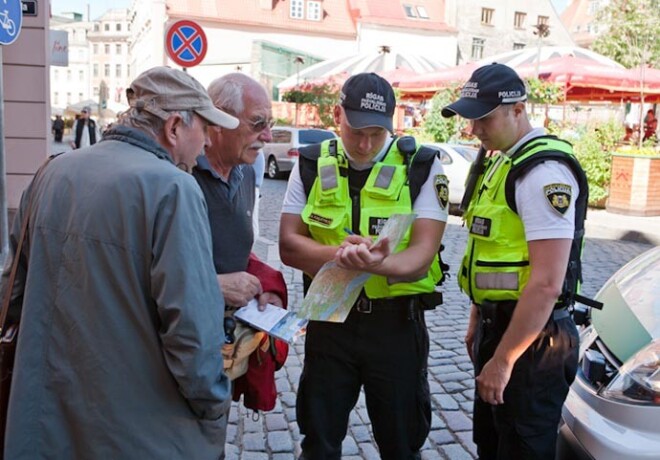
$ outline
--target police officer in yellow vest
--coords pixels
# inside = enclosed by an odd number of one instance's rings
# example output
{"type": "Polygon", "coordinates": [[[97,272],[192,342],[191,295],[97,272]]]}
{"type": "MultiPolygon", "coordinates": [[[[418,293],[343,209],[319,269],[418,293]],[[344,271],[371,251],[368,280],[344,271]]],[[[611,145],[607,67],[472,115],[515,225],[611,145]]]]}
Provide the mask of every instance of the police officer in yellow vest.
{"type": "Polygon", "coordinates": [[[543,128],[532,128],[526,113],[526,92],[524,84],[514,70],[504,65],[495,63],[477,69],[462,89],[460,99],[444,108],[441,114],[447,118],[457,114],[471,121],[471,133],[480,139],[484,148],[494,153],[487,159],[464,217],[469,231],[466,252],[458,274],[460,288],[473,300],[465,342],[475,367],[476,393],[474,408],[474,437],[480,459],[554,460],[557,431],[563,403],[577,370],[578,342],[577,329],[566,309],[572,305],[580,278],[580,256],[588,191],[586,178],[568,143],[546,134],[543,128]]]}
{"type": "Polygon", "coordinates": [[[334,108],[334,118],[340,130],[340,138],[301,150],[298,166],[293,168],[283,204],[280,231],[280,253],[282,261],[313,277],[325,262],[334,261],[341,267],[373,274],[344,324],[311,320],[307,328],[304,365],[297,396],[297,420],[303,436],[301,458],[309,460],[340,459],[342,443],[347,431],[349,416],[364,386],[367,408],[381,457],[387,460],[417,459],[430,429],[431,416],[427,366],[429,340],[421,302],[432,293],[441,275],[437,262],[437,254],[447,218],[447,179],[434,151],[425,161],[413,138],[391,138],[395,99],[390,83],[373,73],[362,73],[349,78],[342,88],[340,104],[334,108]],[[416,213],[416,217],[402,244],[390,252],[387,244],[371,245],[385,221],[392,213],[416,213]],[[423,163],[422,179],[417,177],[423,163]]]}

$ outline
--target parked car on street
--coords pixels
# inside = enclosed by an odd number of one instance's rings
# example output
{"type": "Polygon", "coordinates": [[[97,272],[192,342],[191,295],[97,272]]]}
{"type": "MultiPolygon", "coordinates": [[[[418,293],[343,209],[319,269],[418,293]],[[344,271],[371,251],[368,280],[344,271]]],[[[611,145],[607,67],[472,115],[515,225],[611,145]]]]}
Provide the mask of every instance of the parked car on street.
{"type": "Polygon", "coordinates": [[[576,379],[571,388],[563,409],[557,455],[558,459],[636,460],[660,458],[660,247],[655,247],[632,260],[608,280],[595,298],[604,304],[603,310],[592,310],[580,334],[580,364],[576,379]]]}
{"type": "Polygon", "coordinates": [[[465,190],[465,183],[471,164],[476,158],[479,149],[467,145],[440,143],[425,143],[424,145],[435,149],[439,151],[439,157],[449,181],[449,202],[452,208],[457,207],[460,203],[465,190]]]}
{"type": "Polygon", "coordinates": [[[272,141],[263,147],[263,153],[266,163],[266,176],[272,179],[284,177],[285,173],[290,172],[299,155],[299,148],[303,147],[307,145],[319,143],[325,140],[336,137],[335,133],[331,131],[323,129],[289,127],[277,126],[272,128],[272,141]]]}

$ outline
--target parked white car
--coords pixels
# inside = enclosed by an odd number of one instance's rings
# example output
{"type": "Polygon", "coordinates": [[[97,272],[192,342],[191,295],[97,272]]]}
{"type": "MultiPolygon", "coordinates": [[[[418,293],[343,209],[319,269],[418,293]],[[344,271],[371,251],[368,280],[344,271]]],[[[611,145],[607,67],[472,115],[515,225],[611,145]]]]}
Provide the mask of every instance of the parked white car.
{"type": "Polygon", "coordinates": [[[660,247],[655,247],[632,260],[607,281],[596,297],[604,306],[602,311],[592,310],[590,319],[580,334],[580,365],[576,379],[570,390],[564,406],[558,444],[558,459],[637,460],[660,459],[660,247]]]}
{"type": "Polygon", "coordinates": [[[439,157],[449,181],[449,202],[452,207],[456,207],[461,202],[465,189],[465,182],[469,172],[470,167],[477,155],[478,149],[470,146],[458,144],[436,143],[425,143],[424,145],[435,149],[439,151],[439,157]]]}
{"type": "Polygon", "coordinates": [[[272,179],[284,177],[285,173],[290,172],[299,155],[299,148],[303,147],[307,145],[319,143],[325,140],[336,137],[335,133],[326,129],[303,128],[277,126],[272,128],[272,141],[263,147],[263,153],[266,164],[266,176],[272,179]]]}

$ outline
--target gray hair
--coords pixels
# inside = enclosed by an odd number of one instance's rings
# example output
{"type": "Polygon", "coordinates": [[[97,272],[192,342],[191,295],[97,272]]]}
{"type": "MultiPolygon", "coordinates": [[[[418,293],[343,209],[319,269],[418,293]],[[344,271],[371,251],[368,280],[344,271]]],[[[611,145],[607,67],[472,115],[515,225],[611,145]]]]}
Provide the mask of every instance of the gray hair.
{"type": "MultiPolygon", "coordinates": [[[[157,140],[163,132],[166,120],[163,119],[146,111],[137,109],[133,107],[122,113],[120,117],[117,121],[117,125],[120,125],[137,129],[144,132],[157,140]]],[[[193,111],[179,111],[171,113],[178,113],[182,118],[183,124],[188,127],[192,125],[194,118],[193,111]]]]}
{"type": "Polygon", "coordinates": [[[245,88],[252,85],[260,85],[257,81],[244,74],[235,72],[227,74],[212,81],[207,90],[215,106],[236,116],[240,116],[245,109],[243,99],[245,88]]]}

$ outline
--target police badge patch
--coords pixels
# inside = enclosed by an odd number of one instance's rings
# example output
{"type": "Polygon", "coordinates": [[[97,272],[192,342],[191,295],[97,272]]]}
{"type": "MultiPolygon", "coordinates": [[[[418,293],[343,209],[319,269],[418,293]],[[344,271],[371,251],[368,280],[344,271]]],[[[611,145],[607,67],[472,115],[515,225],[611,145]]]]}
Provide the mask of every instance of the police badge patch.
{"type": "Polygon", "coordinates": [[[449,181],[446,175],[436,175],[434,181],[434,185],[436,190],[438,201],[442,208],[442,209],[446,209],[448,205],[449,193],[448,185],[449,181]]]}
{"type": "Polygon", "coordinates": [[[554,209],[562,215],[567,211],[571,203],[572,189],[570,185],[566,184],[555,183],[544,186],[544,191],[546,198],[552,207],[554,209]]]}

